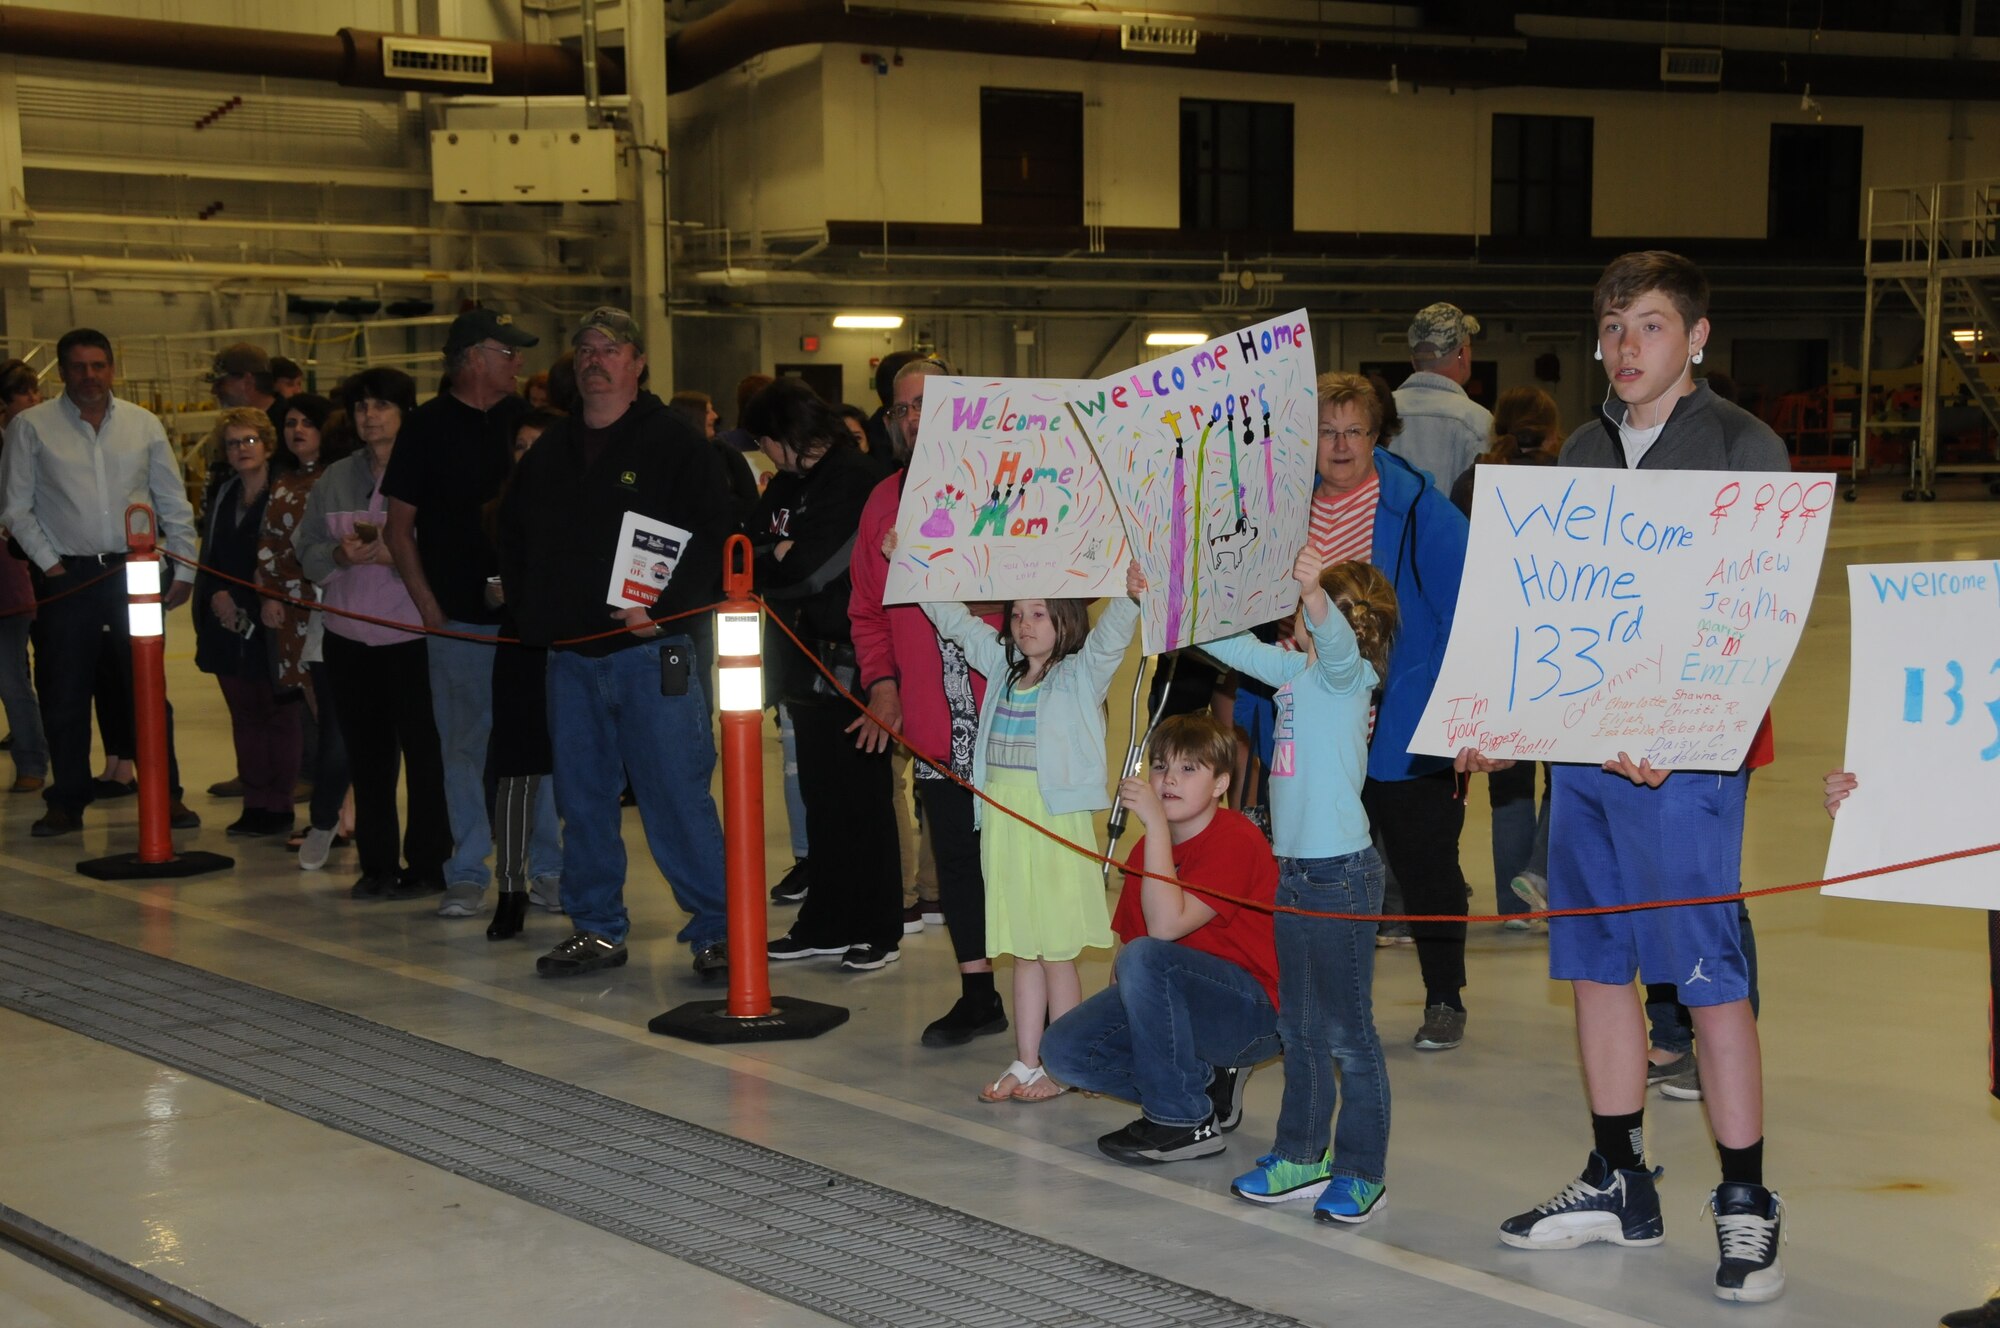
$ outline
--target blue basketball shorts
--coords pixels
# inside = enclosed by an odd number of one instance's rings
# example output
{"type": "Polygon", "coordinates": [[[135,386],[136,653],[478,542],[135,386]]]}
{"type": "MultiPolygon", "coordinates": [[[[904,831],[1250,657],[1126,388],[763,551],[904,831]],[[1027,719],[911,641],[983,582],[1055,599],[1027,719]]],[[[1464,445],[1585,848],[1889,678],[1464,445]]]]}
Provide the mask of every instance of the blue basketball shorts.
{"type": "MultiPolygon", "coordinates": [[[[1587,764],[1553,765],[1548,880],[1551,909],[1604,906],[1738,894],[1748,773],[1676,771],[1656,790],[1587,764]]],[[[1634,980],[1675,985],[1684,1006],[1718,1005],[1748,998],[1749,980],[1740,940],[1737,900],[1722,903],[1550,919],[1550,974],[1553,979],[1623,985],[1634,980]]]]}

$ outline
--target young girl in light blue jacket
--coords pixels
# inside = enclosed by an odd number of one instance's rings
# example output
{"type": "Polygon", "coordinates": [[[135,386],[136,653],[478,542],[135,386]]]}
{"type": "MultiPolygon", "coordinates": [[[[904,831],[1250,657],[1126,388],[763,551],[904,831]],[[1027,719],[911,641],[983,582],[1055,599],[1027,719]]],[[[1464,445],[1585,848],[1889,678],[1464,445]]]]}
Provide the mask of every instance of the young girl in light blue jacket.
{"type": "Polygon", "coordinates": [[[1043,1028],[1080,1003],[1080,983],[1074,960],[1083,948],[1113,945],[1102,877],[1093,862],[1049,838],[1044,830],[1079,844],[1095,844],[1091,813],[1110,807],[1104,699],[1140,618],[1136,598],[1146,583],[1135,561],[1128,569],[1128,597],[1111,602],[1091,629],[1082,599],[1024,599],[1008,603],[999,635],[955,602],[923,605],[940,634],[963,649],[971,667],[989,677],[974,752],[974,782],[981,791],[1031,824],[978,806],[986,897],[988,955],[1015,957],[1013,988],[1017,1057],[1002,1075],[979,1092],[983,1101],[1044,1101],[1063,1092],[1040,1065],[1043,1028]]]}

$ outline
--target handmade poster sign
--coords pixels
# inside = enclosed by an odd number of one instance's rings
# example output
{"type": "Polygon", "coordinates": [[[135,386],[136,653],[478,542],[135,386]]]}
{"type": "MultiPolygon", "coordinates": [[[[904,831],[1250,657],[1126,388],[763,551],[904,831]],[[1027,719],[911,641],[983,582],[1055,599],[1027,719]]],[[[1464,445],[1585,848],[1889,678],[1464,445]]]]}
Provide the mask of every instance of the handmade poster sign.
{"type": "MultiPolygon", "coordinates": [[[[1845,765],[1859,780],[1835,820],[1825,873],[1830,877],[1992,843],[2000,837],[1994,809],[2000,806],[2000,562],[1991,561],[1855,566],[1849,569],[1851,664],[1845,765]]],[[[1829,896],[2000,909],[2000,855],[1982,855],[1824,888],[1829,896]]]]}
{"type": "Polygon", "coordinates": [[[1072,397],[1072,412],[1104,466],[1116,502],[1150,587],[1142,602],[1142,648],[1147,655],[1222,637],[1286,615],[1298,601],[1289,569],[1306,537],[1317,444],[1314,358],[1306,312],[1300,310],[1180,351],[1097,383],[1072,397]]]}
{"type": "Polygon", "coordinates": [[[1666,769],[1733,770],[1740,764],[1799,642],[1818,575],[1836,484],[1831,478],[1794,474],[1479,466],[1476,471],[1474,513],[1454,623],[1439,679],[1410,746],[1412,753],[1452,755],[1468,745],[1494,757],[1596,763],[1624,753],[1666,769]]]}
{"type": "Polygon", "coordinates": [[[912,457],[896,521],[898,548],[888,573],[884,602],[1122,595],[1128,545],[1106,478],[1066,406],[1071,397],[1095,385],[1076,380],[928,378],[917,453],[912,457]]]}

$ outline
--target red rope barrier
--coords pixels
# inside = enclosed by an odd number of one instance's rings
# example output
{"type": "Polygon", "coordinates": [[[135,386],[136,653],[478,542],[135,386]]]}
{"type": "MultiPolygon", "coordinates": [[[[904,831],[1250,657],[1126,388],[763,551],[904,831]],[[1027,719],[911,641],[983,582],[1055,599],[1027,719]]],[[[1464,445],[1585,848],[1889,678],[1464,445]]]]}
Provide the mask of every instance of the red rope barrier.
{"type": "Polygon", "coordinates": [[[918,760],[945,778],[969,790],[977,799],[1081,856],[1135,874],[1170,883],[1201,896],[1260,911],[1335,920],[1379,922],[1465,923],[1586,916],[1727,903],[1749,898],[1815,889],[2000,851],[2000,843],[1950,852],[1834,877],[1699,898],[1490,915],[1405,915],[1323,912],[1255,901],[1163,874],[1129,868],[1125,864],[1057,834],[999,802],[916,749],[900,732],[883,723],[864,703],[847,690],[780,617],[769,612],[768,605],[758,596],[767,620],[776,624],[841,697],[847,700],[918,760]]]}
{"type": "MultiPolygon", "coordinates": [[[[325,613],[348,620],[363,622],[417,635],[434,636],[492,644],[522,644],[519,638],[494,636],[429,628],[421,624],[409,624],[343,609],[315,600],[304,600],[221,571],[163,550],[165,558],[225,582],[251,590],[263,598],[274,600],[308,611],[325,613]]],[[[716,611],[723,602],[719,602],[657,618],[635,626],[621,626],[598,633],[548,643],[551,648],[580,645],[647,630],[661,624],[716,611]]]]}
{"type": "MultiPolygon", "coordinates": [[[[124,565],[122,560],[112,564],[100,574],[83,580],[78,584],[65,586],[61,591],[36,600],[27,606],[0,612],[0,618],[18,616],[31,612],[92,587],[120,574],[124,565]]],[[[45,575],[44,583],[49,579],[45,575]]]]}

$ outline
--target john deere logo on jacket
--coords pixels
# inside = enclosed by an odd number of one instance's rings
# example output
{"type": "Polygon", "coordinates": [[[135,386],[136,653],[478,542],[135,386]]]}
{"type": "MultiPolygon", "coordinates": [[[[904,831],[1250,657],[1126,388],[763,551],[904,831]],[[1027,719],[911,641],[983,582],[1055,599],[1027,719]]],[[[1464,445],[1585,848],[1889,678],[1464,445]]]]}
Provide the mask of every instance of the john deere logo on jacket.
{"type": "Polygon", "coordinates": [[[620,486],[629,489],[635,489],[637,480],[636,472],[628,470],[621,473],[618,481],[620,486]]]}

